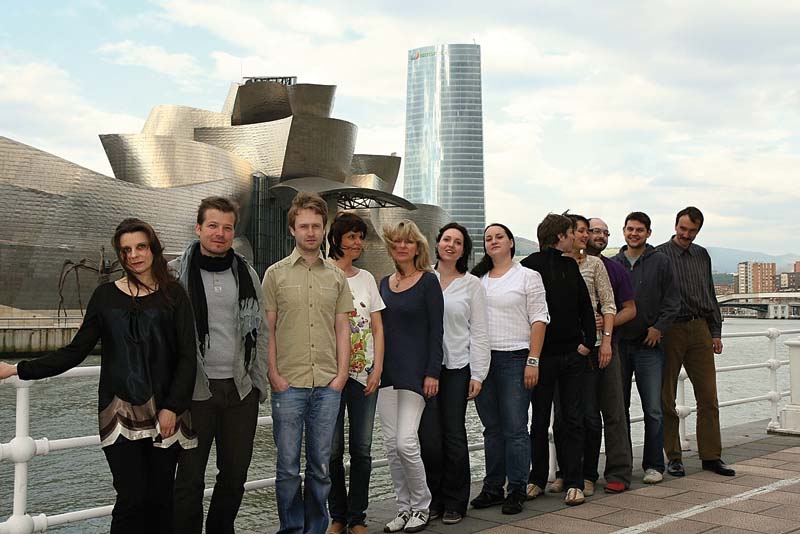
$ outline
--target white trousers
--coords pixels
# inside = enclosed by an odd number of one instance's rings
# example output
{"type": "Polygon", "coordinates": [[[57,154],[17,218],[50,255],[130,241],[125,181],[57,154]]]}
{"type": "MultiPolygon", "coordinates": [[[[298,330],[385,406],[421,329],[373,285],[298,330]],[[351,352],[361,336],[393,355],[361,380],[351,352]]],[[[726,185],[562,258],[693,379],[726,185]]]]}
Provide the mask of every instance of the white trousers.
{"type": "Polygon", "coordinates": [[[420,394],[407,390],[395,390],[392,386],[380,390],[377,402],[377,407],[381,420],[384,444],[386,448],[388,461],[395,491],[399,511],[423,510],[428,511],[431,501],[431,495],[426,482],[425,469],[421,458],[418,431],[422,414],[425,407],[425,400],[420,394]]]}

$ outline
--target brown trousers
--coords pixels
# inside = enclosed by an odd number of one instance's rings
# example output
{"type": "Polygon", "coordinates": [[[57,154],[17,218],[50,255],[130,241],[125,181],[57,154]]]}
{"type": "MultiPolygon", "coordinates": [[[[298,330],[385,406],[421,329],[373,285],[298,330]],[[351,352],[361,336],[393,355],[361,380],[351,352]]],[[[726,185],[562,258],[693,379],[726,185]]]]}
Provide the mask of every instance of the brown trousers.
{"type": "Polygon", "coordinates": [[[665,362],[662,389],[662,403],[664,422],[664,450],[669,460],[681,459],[682,455],[679,432],[679,418],[675,406],[678,378],[682,365],[686,370],[688,377],[692,384],[697,404],[697,416],[696,431],[700,460],[715,460],[721,458],[721,441],[715,365],[711,334],[705,319],[696,319],[688,322],[674,323],[664,338],[665,362]]]}

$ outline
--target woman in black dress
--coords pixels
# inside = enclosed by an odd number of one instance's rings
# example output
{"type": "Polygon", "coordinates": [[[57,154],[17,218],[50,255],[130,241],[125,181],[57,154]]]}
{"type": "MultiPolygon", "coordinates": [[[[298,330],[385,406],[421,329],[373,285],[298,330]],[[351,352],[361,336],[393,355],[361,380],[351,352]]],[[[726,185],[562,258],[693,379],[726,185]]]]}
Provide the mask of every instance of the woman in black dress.
{"type": "Polygon", "coordinates": [[[81,363],[100,340],[101,344],[101,367],[98,391],[98,413],[101,444],[111,470],[117,495],[112,515],[111,534],[151,532],[172,533],[172,492],[176,463],[180,449],[196,447],[196,439],[191,429],[189,408],[195,380],[197,349],[191,305],[185,292],[168,272],[162,246],[152,227],[139,219],[126,219],[117,226],[112,244],[126,275],[120,280],[99,285],[90,298],[82,325],[69,345],[38,359],[20,362],[15,366],[0,361],[0,379],[15,375],[24,380],[34,380],[57,375],[81,363]]]}

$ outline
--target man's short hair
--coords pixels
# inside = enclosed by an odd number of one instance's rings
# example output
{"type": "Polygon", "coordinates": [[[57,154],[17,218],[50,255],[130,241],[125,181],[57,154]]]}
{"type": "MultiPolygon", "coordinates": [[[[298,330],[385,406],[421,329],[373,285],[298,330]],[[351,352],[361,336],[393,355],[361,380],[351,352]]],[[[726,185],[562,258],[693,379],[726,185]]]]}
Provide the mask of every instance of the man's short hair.
{"type": "Polygon", "coordinates": [[[322,216],[323,225],[327,223],[328,209],[326,202],[316,193],[312,192],[300,191],[294,198],[288,213],[288,226],[294,230],[295,220],[299,211],[305,209],[310,209],[317,214],[322,216]]]}
{"type": "Polygon", "coordinates": [[[361,234],[362,239],[366,238],[367,234],[367,226],[363,219],[354,213],[346,212],[338,212],[331,224],[328,234],[329,252],[329,256],[335,260],[344,256],[344,252],[341,248],[342,237],[346,234],[352,231],[361,234]]]}
{"type": "Polygon", "coordinates": [[[698,224],[699,228],[702,228],[704,217],[701,211],[697,208],[693,206],[690,206],[685,208],[678,212],[676,216],[675,225],[677,225],[681,217],[685,215],[689,217],[689,218],[693,223],[698,224]]]}
{"type": "Polygon", "coordinates": [[[636,211],[628,214],[625,219],[624,224],[625,226],[631,220],[639,222],[643,224],[649,232],[651,228],[651,219],[645,212],[636,211]]]}
{"type": "Polygon", "coordinates": [[[210,209],[214,209],[224,213],[234,213],[234,225],[238,222],[239,214],[239,205],[234,201],[225,197],[217,196],[212,196],[202,199],[197,212],[197,224],[202,226],[204,222],[206,211],[210,209]]]}
{"type": "Polygon", "coordinates": [[[553,213],[549,213],[541,222],[537,228],[537,238],[539,242],[540,249],[554,247],[559,241],[559,235],[563,234],[566,235],[570,229],[574,229],[574,223],[569,217],[562,215],[553,213]]]}

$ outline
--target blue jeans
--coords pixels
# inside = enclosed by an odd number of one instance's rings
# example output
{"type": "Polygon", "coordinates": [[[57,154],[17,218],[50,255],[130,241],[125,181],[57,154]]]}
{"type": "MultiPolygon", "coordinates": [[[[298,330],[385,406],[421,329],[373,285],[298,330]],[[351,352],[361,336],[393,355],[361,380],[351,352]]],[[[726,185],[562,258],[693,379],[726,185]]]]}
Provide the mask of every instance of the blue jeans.
{"type": "Polygon", "coordinates": [[[330,474],[332,485],[328,501],[331,519],[344,523],[351,527],[358,525],[365,525],[366,511],[368,506],[369,486],[372,464],[371,449],[374,418],[377,404],[378,392],[365,397],[364,392],[365,386],[353,378],[349,378],[343,390],[331,448],[330,474]],[[350,480],[349,495],[345,481],[344,454],[344,419],[345,409],[347,410],[349,425],[350,480]]]}
{"type": "Polygon", "coordinates": [[[335,421],[338,413],[341,393],[327,387],[301,388],[290,387],[281,393],[272,392],[271,397],[273,424],[273,435],[277,450],[276,473],[276,494],[280,525],[279,534],[324,534],[328,526],[327,500],[331,485],[328,469],[335,421]],[[305,492],[301,488],[300,457],[304,427],[306,455],[305,492]]]}
{"type": "Polygon", "coordinates": [[[510,352],[492,351],[490,370],[483,384],[482,390],[475,400],[477,411],[484,427],[484,439],[486,474],[483,483],[483,490],[494,495],[503,495],[503,485],[508,478],[508,492],[525,491],[527,482],[530,458],[530,443],[528,435],[527,420],[530,392],[524,387],[524,372],[528,349],[510,352]]]}
{"type": "Polygon", "coordinates": [[[636,385],[641,399],[645,426],[645,436],[642,466],[643,470],[651,468],[663,473],[665,469],[665,465],[662,449],[664,442],[664,423],[662,409],[662,380],[665,357],[660,344],[653,348],[647,346],[637,341],[632,341],[621,339],[619,343],[619,350],[623,367],[623,387],[626,415],[630,430],[630,410],[632,379],[634,372],[636,376],[636,385]]]}

